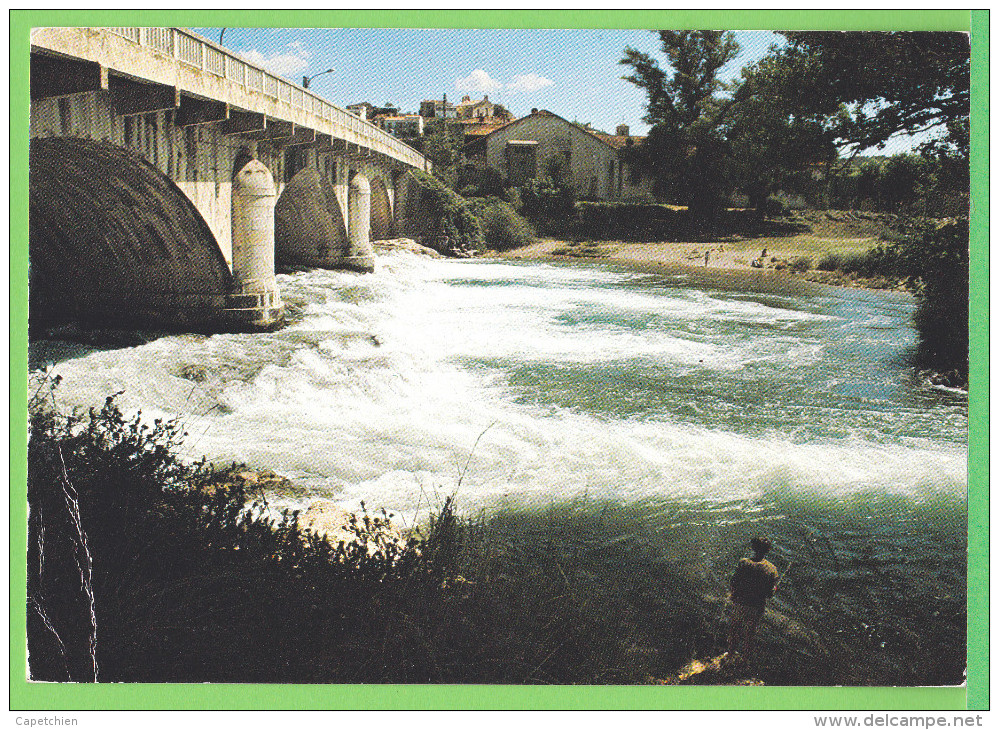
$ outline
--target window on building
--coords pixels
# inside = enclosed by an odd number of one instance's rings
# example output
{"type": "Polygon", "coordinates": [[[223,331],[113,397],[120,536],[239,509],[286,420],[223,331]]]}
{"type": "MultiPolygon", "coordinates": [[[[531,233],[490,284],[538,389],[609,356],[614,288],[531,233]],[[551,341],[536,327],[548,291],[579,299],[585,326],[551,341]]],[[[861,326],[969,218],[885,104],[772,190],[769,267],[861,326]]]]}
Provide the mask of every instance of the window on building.
{"type": "Polygon", "coordinates": [[[506,150],[507,176],[512,186],[522,186],[528,180],[537,177],[537,149],[538,143],[534,141],[522,141],[512,140],[507,143],[506,150]]]}

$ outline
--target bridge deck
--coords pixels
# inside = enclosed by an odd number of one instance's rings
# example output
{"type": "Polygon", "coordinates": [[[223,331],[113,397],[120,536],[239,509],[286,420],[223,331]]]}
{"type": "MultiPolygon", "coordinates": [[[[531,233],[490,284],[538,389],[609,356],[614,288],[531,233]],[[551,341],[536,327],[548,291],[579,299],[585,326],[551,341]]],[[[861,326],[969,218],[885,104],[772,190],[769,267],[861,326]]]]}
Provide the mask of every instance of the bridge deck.
{"type": "MultiPolygon", "coordinates": [[[[240,125],[253,124],[251,114],[268,123],[283,123],[282,134],[287,134],[289,122],[296,134],[312,134],[316,144],[350,144],[379,153],[407,165],[427,170],[431,165],[419,152],[370,123],[212,42],[188,30],[179,28],[97,28],[60,27],[33,29],[31,35],[32,52],[46,57],[81,62],[77,68],[82,82],[108,89],[110,72],[118,85],[131,83],[126,95],[134,95],[146,85],[155,85],[174,90],[174,105],[182,107],[182,98],[226,104],[214,119],[231,124],[238,131],[240,125]]],[[[56,73],[67,94],[78,90],[62,68],[56,73]]],[[[49,84],[51,94],[59,92],[49,84]]],[[[151,103],[169,104],[170,100],[151,103]]]]}

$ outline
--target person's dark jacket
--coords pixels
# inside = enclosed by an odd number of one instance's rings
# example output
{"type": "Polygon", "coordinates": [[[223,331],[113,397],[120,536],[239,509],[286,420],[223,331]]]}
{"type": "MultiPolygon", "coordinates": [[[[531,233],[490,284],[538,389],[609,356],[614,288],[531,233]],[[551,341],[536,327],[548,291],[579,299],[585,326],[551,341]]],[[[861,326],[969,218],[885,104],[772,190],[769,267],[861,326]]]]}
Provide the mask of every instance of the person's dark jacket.
{"type": "Polygon", "coordinates": [[[737,603],[754,608],[763,608],[766,602],[774,593],[779,574],[775,566],[764,558],[758,561],[748,558],[742,558],[739,563],[731,581],[732,595],[732,600],[737,603]]]}

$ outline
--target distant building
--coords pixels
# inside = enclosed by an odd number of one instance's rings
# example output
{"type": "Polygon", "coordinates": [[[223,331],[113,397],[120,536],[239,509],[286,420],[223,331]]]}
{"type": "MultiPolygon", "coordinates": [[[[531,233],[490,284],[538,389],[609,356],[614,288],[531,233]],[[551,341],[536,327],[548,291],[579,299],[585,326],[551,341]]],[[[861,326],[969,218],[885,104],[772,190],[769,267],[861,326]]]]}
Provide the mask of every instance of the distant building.
{"type": "Polygon", "coordinates": [[[447,101],[446,94],[442,100],[422,100],[420,107],[420,115],[426,119],[434,118],[441,119],[456,119],[458,114],[455,105],[447,101]]]}
{"type": "Polygon", "coordinates": [[[422,136],[424,132],[424,120],[422,116],[418,114],[406,114],[404,115],[382,115],[377,118],[377,123],[382,129],[396,137],[401,138],[413,138],[422,136]]]}
{"type": "Polygon", "coordinates": [[[399,115],[401,110],[398,106],[388,104],[380,107],[373,107],[368,118],[371,119],[381,116],[394,116],[399,115]]]}
{"type": "Polygon", "coordinates": [[[353,114],[361,119],[369,119],[373,116],[372,113],[374,109],[373,105],[367,102],[361,102],[346,106],[346,110],[352,114],[353,114]]]}
{"type": "Polygon", "coordinates": [[[557,174],[573,189],[578,197],[599,200],[619,200],[648,196],[651,191],[651,181],[642,179],[627,158],[627,150],[642,141],[643,137],[629,136],[626,125],[619,126],[615,135],[606,134],[572,123],[549,111],[534,109],[531,114],[493,129],[466,144],[464,151],[467,160],[473,164],[490,167],[501,173],[511,185],[520,186],[530,179],[545,175],[557,174]]]}
{"type": "Polygon", "coordinates": [[[382,116],[395,116],[400,114],[399,107],[392,105],[387,105],[379,107],[367,102],[358,102],[345,107],[347,111],[369,121],[373,121],[382,116]]]}
{"type": "Polygon", "coordinates": [[[469,96],[465,95],[457,106],[457,114],[459,119],[468,119],[473,118],[484,119],[493,116],[494,106],[488,99],[488,95],[485,95],[483,99],[476,101],[471,100],[469,96]]]}

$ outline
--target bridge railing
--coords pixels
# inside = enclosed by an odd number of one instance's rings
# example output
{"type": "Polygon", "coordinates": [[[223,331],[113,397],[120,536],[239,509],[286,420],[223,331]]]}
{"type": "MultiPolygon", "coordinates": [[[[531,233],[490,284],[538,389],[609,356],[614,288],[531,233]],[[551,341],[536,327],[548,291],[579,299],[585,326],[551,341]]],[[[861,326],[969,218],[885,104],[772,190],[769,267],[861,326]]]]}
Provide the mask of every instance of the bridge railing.
{"type": "Polygon", "coordinates": [[[421,169],[425,169],[425,158],[416,150],[367,121],[361,119],[304,88],[268,71],[262,67],[237,56],[232,52],[186,29],[157,27],[114,27],[107,30],[135,43],[211,74],[225,78],[231,82],[309,112],[335,125],[348,129],[367,146],[378,145],[389,149],[394,158],[421,169]]]}

